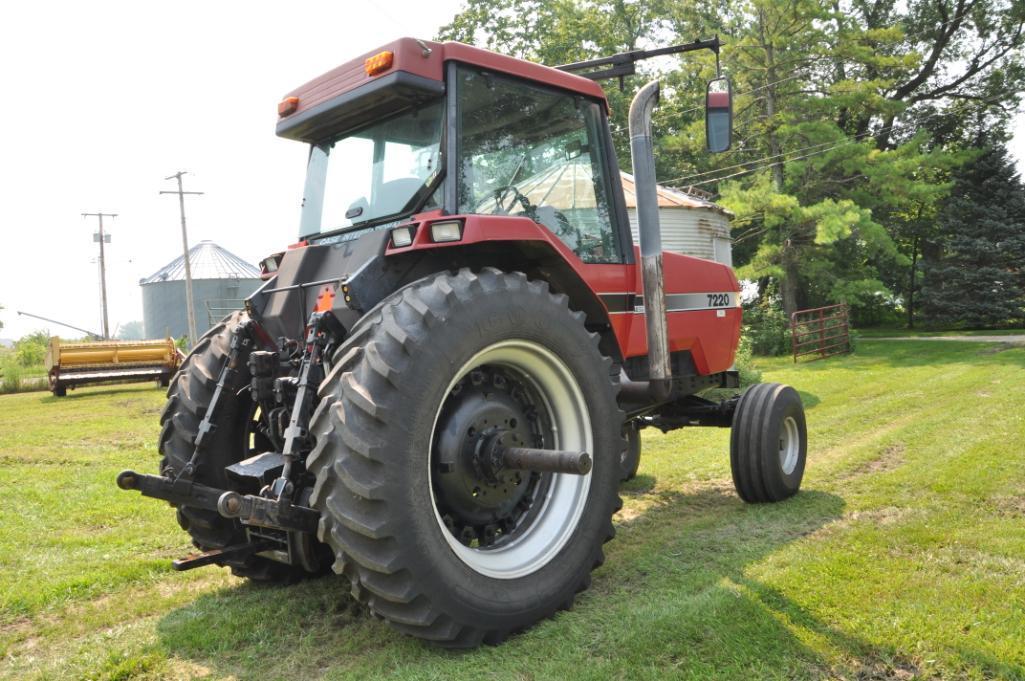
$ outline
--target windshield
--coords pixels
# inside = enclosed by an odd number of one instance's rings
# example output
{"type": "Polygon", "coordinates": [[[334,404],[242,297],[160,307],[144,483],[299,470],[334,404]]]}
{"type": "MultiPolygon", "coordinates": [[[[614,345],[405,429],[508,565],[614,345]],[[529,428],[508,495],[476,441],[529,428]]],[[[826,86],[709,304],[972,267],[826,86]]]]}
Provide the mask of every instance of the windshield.
{"type": "Polygon", "coordinates": [[[440,166],[440,144],[443,125],[443,101],[439,100],[420,109],[402,114],[340,137],[329,143],[312,145],[304,194],[300,236],[305,237],[412,212],[426,199],[438,177],[440,166]]]}

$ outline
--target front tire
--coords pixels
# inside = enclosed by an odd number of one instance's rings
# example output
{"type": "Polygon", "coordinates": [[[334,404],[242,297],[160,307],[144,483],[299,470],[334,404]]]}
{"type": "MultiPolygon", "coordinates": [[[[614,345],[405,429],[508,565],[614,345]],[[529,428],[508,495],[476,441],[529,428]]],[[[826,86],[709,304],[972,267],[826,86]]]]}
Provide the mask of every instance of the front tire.
{"type": "Polygon", "coordinates": [[[622,475],[621,480],[625,482],[635,478],[639,468],[641,453],[641,441],[640,430],[637,426],[636,422],[630,422],[625,425],[624,430],[624,436],[627,443],[621,458],[621,463],[622,475]]]}
{"type": "Polygon", "coordinates": [[[322,400],[310,426],[318,442],[307,466],[318,478],[311,502],[322,513],[319,537],[336,551],[335,570],[351,579],[353,594],[400,631],[447,646],[468,647],[498,641],[572,604],[575,594],[589,586],[591,570],[603,562],[602,544],[614,535],[610,517],[617,510],[623,414],[618,410],[610,360],[600,355],[597,336],[584,329],[582,315],[569,310],[565,296],[552,294],[545,283],[491,269],[475,274],[465,270],[429,276],[395,293],[359,323],[349,340],[336,352],[330,374],[321,388],[322,400]],[[504,472],[480,473],[475,442],[484,437],[504,437],[523,446],[587,449],[593,458],[593,470],[586,476],[504,472]]]}
{"type": "Polygon", "coordinates": [[[731,470],[735,487],[740,497],[748,503],[776,502],[789,498],[798,492],[804,473],[807,451],[807,434],[805,416],[800,396],[792,387],[774,383],[754,385],[742,395],[735,412],[731,432],[731,470]]]}

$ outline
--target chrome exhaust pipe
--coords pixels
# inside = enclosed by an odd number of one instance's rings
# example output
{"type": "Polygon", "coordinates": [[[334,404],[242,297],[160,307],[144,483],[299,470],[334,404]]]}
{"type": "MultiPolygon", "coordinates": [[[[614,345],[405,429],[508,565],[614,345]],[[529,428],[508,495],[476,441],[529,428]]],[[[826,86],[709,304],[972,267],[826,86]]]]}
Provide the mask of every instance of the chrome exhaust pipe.
{"type": "Polygon", "coordinates": [[[653,401],[664,401],[669,397],[672,379],[669,349],[663,273],[662,243],[659,220],[651,122],[652,112],[659,99],[659,83],[656,79],[643,86],[634,97],[629,110],[629,130],[638,219],[643,289],[649,365],[648,397],[653,401]]]}

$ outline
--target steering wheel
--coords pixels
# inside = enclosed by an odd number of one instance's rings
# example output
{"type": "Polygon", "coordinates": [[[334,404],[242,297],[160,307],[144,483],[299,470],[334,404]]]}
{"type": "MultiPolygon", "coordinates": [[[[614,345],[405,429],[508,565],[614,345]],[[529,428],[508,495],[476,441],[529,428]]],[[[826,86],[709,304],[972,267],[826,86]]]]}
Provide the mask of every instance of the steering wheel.
{"type": "Polygon", "coordinates": [[[515,201],[523,207],[523,214],[537,223],[546,225],[558,236],[564,240],[571,238],[576,244],[575,251],[580,255],[591,254],[602,249],[603,245],[601,239],[584,234],[572,224],[564,213],[552,207],[552,213],[558,225],[548,225],[541,220],[537,206],[533,205],[528,198],[513,185],[507,185],[494,190],[494,199],[497,206],[501,207],[505,195],[511,191],[514,195],[515,201]]]}
{"type": "Polygon", "coordinates": [[[582,235],[579,229],[572,225],[566,215],[557,209],[553,209],[553,215],[560,225],[554,231],[561,237],[573,236],[579,245],[582,239],[582,235]]]}

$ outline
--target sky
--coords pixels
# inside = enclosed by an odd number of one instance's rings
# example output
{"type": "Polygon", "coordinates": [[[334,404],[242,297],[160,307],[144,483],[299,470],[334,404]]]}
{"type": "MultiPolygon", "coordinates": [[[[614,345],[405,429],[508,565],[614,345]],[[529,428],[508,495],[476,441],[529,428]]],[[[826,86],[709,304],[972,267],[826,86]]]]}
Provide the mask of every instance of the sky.
{"type": "Polygon", "coordinates": [[[140,281],[182,253],[177,196],[158,194],[175,186],[163,178],[186,169],[185,190],[205,191],[205,195],[185,198],[190,244],[209,238],[252,264],[296,241],[307,150],[303,144],[275,137],[276,105],[288,91],[344,62],[402,35],[430,38],[459,11],[459,0],[368,2],[199,2],[184,0],[172,3],[94,1],[90,2],[13,2],[0,5],[0,247],[5,259],[0,271],[1,338],[15,338],[42,327],[65,337],[79,333],[16,315],[18,309],[92,330],[101,330],[95,218],[81,218],[81,212],[118,213],[104,224],[112,239],[106,250],[110,328],[142,317],[140,281]]]}
{"type": "MultiPolygon", "coordinates": [[[[286,92],[342,63],[402,35],[429,38],[459,10],[460,0],[368,2],[251,2],[181,0],[170,4],[98,1],[5,3],[0,10],[0,250],[5,259],[0,270],[0,337],[15,338],[42,327],[57,335],[78,335],[61,327],[15,315],[19,309],[95,331],[101,328],[95,218],[82,218],[81,212],[118,213],[104,224],[112,239],[106,251],[110,328],[142,318],[140,281],[182,253],[177,196],[158,194],[175,186],[163,178],[185,169],[185,189],[206,193],[185,199],[191,244],[208,238],[253,264],[296,240],[306,149],[302,144],[275,137],[276,105],[286,92]]],[[[1025,173],[1025,116],[1019,116],[1012,149],[1025,173]]]]}

